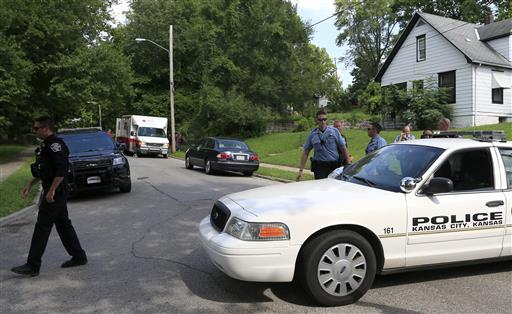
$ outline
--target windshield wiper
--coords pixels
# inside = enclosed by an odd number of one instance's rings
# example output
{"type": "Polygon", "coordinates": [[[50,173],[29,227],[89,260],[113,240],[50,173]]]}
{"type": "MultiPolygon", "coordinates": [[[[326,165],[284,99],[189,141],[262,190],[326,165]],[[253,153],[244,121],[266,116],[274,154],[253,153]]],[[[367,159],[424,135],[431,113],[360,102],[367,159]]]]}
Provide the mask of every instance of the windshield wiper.
{"type": "Polygon", "coordinates": [[[353,176],[352,178],[356,179],[365,183],[369,186],[371,187],[375,186],[375,183],[363,177],[357,176],[353,176]]]}

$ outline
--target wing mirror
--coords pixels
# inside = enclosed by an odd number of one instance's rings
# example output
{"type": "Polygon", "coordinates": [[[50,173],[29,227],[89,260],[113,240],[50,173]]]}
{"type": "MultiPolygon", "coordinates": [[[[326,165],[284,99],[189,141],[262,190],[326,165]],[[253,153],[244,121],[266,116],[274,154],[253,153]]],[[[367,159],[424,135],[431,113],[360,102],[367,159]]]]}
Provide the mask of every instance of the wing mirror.
{"type": "Polygon", "coordinates": [[[452,192],[453,190],[453,182],[451,179],[443,177],[434,177],[426,184],[424,186],[420,192],[420,193],[428,195],[432,195],[435,194],[452,192]]]}
{"type": "Polygon", "coordinates": [[[421,180],[421,178],[419,178],[405,177],[401,179],[400,184],[400,188],[403,192],[408,193],[410,193],[416,186],[421,180]]]}

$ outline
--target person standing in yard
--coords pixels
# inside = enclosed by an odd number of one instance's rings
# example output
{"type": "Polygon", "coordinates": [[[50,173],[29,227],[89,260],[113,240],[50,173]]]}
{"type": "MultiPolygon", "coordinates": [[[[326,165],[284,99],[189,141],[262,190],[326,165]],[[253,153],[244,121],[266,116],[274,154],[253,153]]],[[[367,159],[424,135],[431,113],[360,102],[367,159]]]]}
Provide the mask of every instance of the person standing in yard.
{"type": "Polygon", "coordinates": [[[327,125],[327,113],[322,110],[317,112],[316,116],[318,127],[311,131],[303,147],[303,152],[301,156],[298,176],[297,181],[303,180],[303,170],[310,152],[312,148],[314,150],[314,154],[311,160],[311,171],[313,171],[315,179],[320,179],[325,178],[335,169],[340,166],[340,154],[345,162],[349,163],[349,154],[347,149],[345,140],[341,136],[340,132],[335,128],[327,125]]]}
{"type": "Polygon", "coordinates": [[[441,131],[447,131],[449,130],[451,126],[451,122],[448,118],[444,117],[442,117],[438,122],[438,130],[441,131]]]}
{"type": "Polygon", "coordinates": [[[382,129],[382,128],[379,123],[375,122],[372,122],[367,129],[368,135],[371,139],[366,148],[365,153],[368,154],[374,151],[379,149],[387,144],[386,140],[379,135],[379,134],[382,129]]]}
{"type": "Polygon", "coordinates": [[[410,126],[406,125],[405,125],[402,130],[402,133],[396,137],[394,141],[395,143],[397,142],[410,140],[414,140],[415,138],[415,137],[412,133],[411,135],[411,130],[410,126]]]}
{"type": "Polygon", "coordinates": [[[81,246],[73,226],[68,218],[67,201],[67,195],[68,149],[65,143],[53,134],[53,122],[48,116],[34,120],[33,130],[38,138],[43,139],[43,143],[36,151],[36,162],[31,167],[33,178],[21,192],[21,197],[26,198],[35,183],[41,180],[43,191],[39,205],[38,215],[26,264],[10,269],[15,273],[28,276],[38,276],[41,264],[41,259],[46,247],[54,223],[63,245],[67,252],[72,258],[60,266],[64,268],[87,264],[86,254],[81,246]]]}

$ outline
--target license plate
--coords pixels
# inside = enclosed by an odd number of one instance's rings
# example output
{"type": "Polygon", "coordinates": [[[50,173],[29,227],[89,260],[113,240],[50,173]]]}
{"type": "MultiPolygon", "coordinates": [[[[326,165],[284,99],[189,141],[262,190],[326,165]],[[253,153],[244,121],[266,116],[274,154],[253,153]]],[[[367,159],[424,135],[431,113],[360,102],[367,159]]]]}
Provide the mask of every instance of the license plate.
{"type": "Polygon", "coordinates": [[[99,176],[91,176],[93,177],[88,177],[87,180],[87,184],[92,184],[101,183],[101,177],[99,176]]]}
{"type": "Polygon", "coordinates": [[[240,155],[236,155],[235,158],[237,160],[242,160],[242,161],[246,160],[245,157],[246,156],[240,155]]]}

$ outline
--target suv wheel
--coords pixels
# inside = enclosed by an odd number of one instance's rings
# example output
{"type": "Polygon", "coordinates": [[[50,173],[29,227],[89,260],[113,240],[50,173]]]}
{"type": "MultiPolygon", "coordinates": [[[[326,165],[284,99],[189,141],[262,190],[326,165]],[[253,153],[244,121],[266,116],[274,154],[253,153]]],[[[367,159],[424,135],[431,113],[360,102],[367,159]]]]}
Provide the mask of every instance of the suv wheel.
{"type": "Polygon", "coordinates": [[[128,181],[121,184],[120,187],[120,192],[123,193],[127,193],[131,191],[131,180],[128,180],[128,181]]]}
{"type": "Polygon", "coordinates": [[[306,292],[317,302],[323,305],[330,306],[347,305],[355,302],[363,296],[372,285],[376,272],[376,258],[372,247],[366,239],[359,234],[348,230],[334,230],[321,235],[306,244],[301,255],[301,259],[298,269],[299,278],[306,292]]]}

